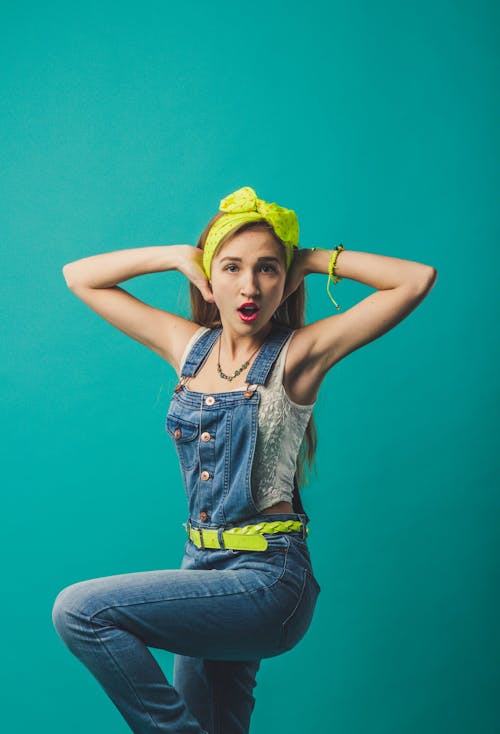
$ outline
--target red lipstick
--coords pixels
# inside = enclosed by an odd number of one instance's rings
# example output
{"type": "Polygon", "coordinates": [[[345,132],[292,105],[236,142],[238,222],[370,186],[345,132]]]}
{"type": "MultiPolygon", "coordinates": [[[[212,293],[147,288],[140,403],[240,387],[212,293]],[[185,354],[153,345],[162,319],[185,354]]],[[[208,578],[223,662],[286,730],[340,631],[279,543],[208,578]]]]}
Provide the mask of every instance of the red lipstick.
{"type": "Polygon", "coordinates": [[[258,306],[253,302],[245,302],[238,308],[238,312],[241,320],[245,322],[251,322],[255,321],[259,314],[260,310],[258,306]]]}

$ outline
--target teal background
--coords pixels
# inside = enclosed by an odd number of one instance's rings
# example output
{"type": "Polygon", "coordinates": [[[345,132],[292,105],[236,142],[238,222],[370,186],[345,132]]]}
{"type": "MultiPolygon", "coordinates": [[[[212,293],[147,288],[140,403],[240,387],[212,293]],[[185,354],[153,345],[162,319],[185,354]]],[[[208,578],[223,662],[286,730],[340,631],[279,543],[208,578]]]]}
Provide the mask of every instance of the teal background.
{"type": "MultiPolygon", "coordinates": [[[[167,363],[102,320],[67,289],[60,269],[67,262],[104,251],[161,244],[194,243],[222,197],[243,185],[254,186],[259,196],[297,210],[303,247],[343,244],[346,248],[419,261],[437,267],[439,280],[423,303],[390,333],[345,358],[325,378],[315,414],[319,430],[318,476],[302,494],[311,522],[310,547],[321,593],[313,623],[303,641],[288,654],[261,662],[251,732],[263,732],[369,734],[492,734],[500,730],[498,695],[498,376],[499,10],[494,2],[360,2],[144,2],[139,3],[4,3],[0,50],[1,106],[2,458],[2,664],[0,668],[4,727],[9,732],[124,734],[129,728],[97,682],[60,641],[50,621],[54,598],[66,584],[99,576],[179,566],[184,542],[185,500],[174,450],[163,425],[176,374],[167,363]]],[[[188,285],[179,272],[141,276],[122,285],[150,304],[188,316],[188,285]]],[[[333,313],[324,275],[307,278],[309,322],[333,313]]],[[[373,291],[346,278],[332,290],[344,311],[373,291]]],[[[172,654],[152,651],[171,681],[172,654]]]]}

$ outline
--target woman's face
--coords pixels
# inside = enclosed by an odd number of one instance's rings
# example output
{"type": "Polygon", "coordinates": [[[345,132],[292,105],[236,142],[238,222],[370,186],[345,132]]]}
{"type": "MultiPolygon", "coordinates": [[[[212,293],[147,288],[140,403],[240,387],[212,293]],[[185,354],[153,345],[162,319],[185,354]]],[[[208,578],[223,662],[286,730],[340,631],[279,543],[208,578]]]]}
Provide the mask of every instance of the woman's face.
{"type": "Polygon", "coordinates": [[[225,243],[217,250],[211,265],[211,288],[223,323],[242,333],[259,331],[271,318],[281,302],[286,279],[286,271],[284,246],[277,242],[270,232],[263,230],[246,230],[225,243]],[[244,319],[240,307],[247,302],[254,302],[258,308],[256,318],[250,321],[244,319]]]}

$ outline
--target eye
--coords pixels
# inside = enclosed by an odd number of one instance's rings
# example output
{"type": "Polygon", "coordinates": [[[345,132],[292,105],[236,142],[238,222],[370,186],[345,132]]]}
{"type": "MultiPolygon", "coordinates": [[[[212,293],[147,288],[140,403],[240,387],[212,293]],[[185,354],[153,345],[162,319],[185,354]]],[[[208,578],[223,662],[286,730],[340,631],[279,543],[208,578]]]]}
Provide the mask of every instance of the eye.
{"type": "MultiPolygon", "coordinates": [[[[264,268],[268,268],[270,269],[264,272],[276,272],[276,268],[273,266],[269,264],[264,263],[259,267],[264,268]]],[[[223,269],[233,273],[234,271],[228,269],[233,268],[237,268],[237,265],[233,264],[230,264],[226,266],[223,269]]]]}

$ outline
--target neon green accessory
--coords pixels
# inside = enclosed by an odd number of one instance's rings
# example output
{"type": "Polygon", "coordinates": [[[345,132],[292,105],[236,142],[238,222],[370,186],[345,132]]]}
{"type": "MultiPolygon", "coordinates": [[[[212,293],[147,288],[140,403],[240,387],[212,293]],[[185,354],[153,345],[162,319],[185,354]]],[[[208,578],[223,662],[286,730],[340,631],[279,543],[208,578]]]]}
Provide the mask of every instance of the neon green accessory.
{"type": "Polygon", "coordinates": [[[230,194],[221,200],[219,210],[226,212],[211,227],[205,242],[203,253],[203,266],[206,276],[210,281],[211,273],[211,263],[221,239],[231,230],[235,227],[246,222],[264,219],[271,224],[276,234],[285,245],[286,265],[287,272],[293,260],[294,248],[298,248],[299,234],[299,228],[298,219],[295,211],[282,207],[275,203],[269,203],[257,197],[256,193],[251,187],[245,186],[230,194]]]}
{"type": "MultiPolygon", "coordinates": [[[[223,545],[219,544],[218,529],[194,528],[189,523],[183,523],[189,537],[197,547],[216,549],[221,548],[262,551],[266,550],[268,546],[267,540],[262,533],[274,534],[280,532],[301,531],[303,525],[301,521],[287,520],[283,521],[263,522],[241,527],[234,527],[222,532],[223,545]]],[[[309,535],[309,530],[307,526],[305,535],[309,535]]]]}
{"type": "MultiPolygon", "coordinates": [[[[343,279],[334,274],[336,262],[340,251],[345,250],[345,249],[341,243],[335,247],[329,261],[328,269],[327,292],[328,295],[338,310],[342,309],[336,302],[333,298],[330,292],[330,281],[332,281],[335,285],[343,279]]],[[[326,250],[328,248],[314,247],[310,249],[313,251],[322,250],[326,250]]]]}

